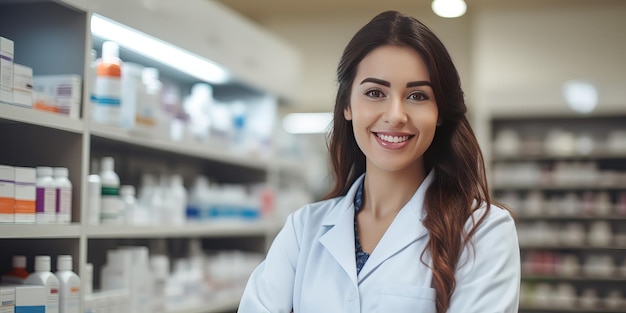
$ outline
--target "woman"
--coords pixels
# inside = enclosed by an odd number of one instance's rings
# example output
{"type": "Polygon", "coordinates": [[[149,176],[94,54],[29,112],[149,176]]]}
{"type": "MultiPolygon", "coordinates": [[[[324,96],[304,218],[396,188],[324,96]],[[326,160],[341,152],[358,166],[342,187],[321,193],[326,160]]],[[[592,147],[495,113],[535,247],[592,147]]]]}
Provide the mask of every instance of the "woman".
{"type": "Polygon", "coordinates": [[[443,44],[425,25],[411,17],[390,11],[380,14],[358,31],[345,49],[338,68],[339,85],[329,146],[336,184],[326,200],[308,205],[290,215],[285,225],[274,241],[265,260],[250,277],[239,307],[241,313],[278,312],[372,312],[391,313],[414,312],[461,312],[466,313],[517,312],[520,280],[519,250],[514,222],[508,211],[492,204],[489,196],[482,154],[465,114],[466,110],[458,74],[443,44]]]}

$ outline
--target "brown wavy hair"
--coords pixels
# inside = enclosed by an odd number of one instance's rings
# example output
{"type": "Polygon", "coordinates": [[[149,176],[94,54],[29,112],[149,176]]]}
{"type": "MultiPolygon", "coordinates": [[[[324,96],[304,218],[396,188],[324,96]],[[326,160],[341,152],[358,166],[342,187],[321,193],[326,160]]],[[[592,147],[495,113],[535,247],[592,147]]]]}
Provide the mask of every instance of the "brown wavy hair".
{"type": "Polygon", "coordinates": [[[462,250],[471,240],[476,230],[487,214],[491,204],[485,171],[484,160],[477,141],[466,116],[466,107],[458,73],[446,48],[433,32],[424,24],[415,18],[393,11],[387,11],[379,14],[357,32],[345,48],[337,69],[338,89],[335,105],[333,126],[327,139],[334,179],[334,186],[325,198],[331,198],[345,195],[352,184],[365,171],[366,157],[357,145],[353,131],[352,122],[344,119],[344,111],[349,105],[351,87],[359,64],[364,57],[378,46],[391,45],[411,47],[421,55],[428,69],[438,108],[440,122],[431,145],[424,154],[424,164],[427,171],[433,168],[436,172],[434,181],[427,190],[425,201],[426,216],[423,223],[429,232],[429,242],[421,258],[428,251],[432,259],[433,285],[436,290],[436,308],[439,313],[446,312],[456,285],[455,272],[462,250]],[[475,217],[471,214],[482,205],[486,205],[486,209],[474,223],[472,228],[466,231],[464,226],[468,219],[475,217]]]}

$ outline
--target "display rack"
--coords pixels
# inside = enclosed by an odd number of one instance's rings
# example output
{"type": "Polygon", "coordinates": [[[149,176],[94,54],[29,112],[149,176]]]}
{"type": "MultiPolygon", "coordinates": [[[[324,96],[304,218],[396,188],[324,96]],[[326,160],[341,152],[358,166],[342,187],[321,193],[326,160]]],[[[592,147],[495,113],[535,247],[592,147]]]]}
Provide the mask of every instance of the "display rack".
{"type": "Polygon", "coordinates": [[[492,155],[491,159],[492,187],[496,199],[507,205],[516,213],[522,260],[522,295],[519,312],[624,312],[626,307],[626,243],[623,239],[626,234],[626,213],[623,209],[623,197],[626,193],[626,156],[619,136],[626,128],[626,116],[575,116],[571,117],[497,118],[492,120],[492,155]],[[597,222],[610,227],[610,238],[593,239],[592,229],[597,222]],[[592,307],[584,306],[583,293],[593,290],[595,302],[592,307]],[[623,301],[616,303],[606,299],[611,292],[620,294],[623,301]],[[598,265],[591,258],[602,257],[605,263],[598,265]],[[594,202],[600,193],[604,194],[605,202],[594,202]],[[551,290],[549,295],[536,295],[547,290],[551,290]],[[575,229],[572,237],[568,231],[568,227],[575,229]],[[548,232],[542,235],[537,232],[548,232]]]}
{"type": "MultiPolygon", "coordinates": [[[[20,254],[28,256],[28,271],[33,271],[33,256],[43,254],[54,256],[64,254],[73,255],[73,267],[80,277],[85,271],[85,264],[93,263],[95,276],[103,262],[105,249],[133,243],[148,245],[156,241],[177,242],[191,238],[200,238],[205,249],[238,249],[263,253],[281,226],[281,221],[266,219],[248,221],[230,220],[175,226],[135,226],[89,225],[87,221],[87,179],[93,159],[109,154],[120,160],[116,167],[123,182],[138,185],[138,172],[154,166],[180,171],[188,183],[193,174],[204,173],[219,182],[248,184],[261,183],[277,185],[282,173],[298,172],[301,165],[296,161],[257,155],[245,155],[215,146],[140,137],[126,130],[93,124],[89,118],[89,81],[83,80],[81,119],[74,119],[61,115],[0,103],[0,164],[34,167],[44,165],[68,167],[73,185],[72,223],[68,225],[32,225],[0,224],[0,272],[7,272],[11,266],[11,255],[20,254]]],[[[35,75],[56,74],[77,74],[84,78],[88,76],[90,49],[97,48],[98,40],[92,37],[89,26],[91,13],[97,13],[145,32],[175,44],[196,54],[213,60],[232,70],[233,82],[220,87],[221,96],[235,99],[240,91],[248,98],[260,94],[271,94],[283,100],[289,97],[297,66],[297,57],[294,51],[219,4],[202,0],[187,1],[184,6],[177,4],[163,12],[125,1],[75,0],[26,1],[0,0],[0,35],[15,41],[15,62],[32,67],[35,75]],[[210,31],[214,40],[220,39],[223,47],[208,47],[197,39],[205,35],[201,32],[210,31]],[[212,19],[202,15],[202,10],[219,17],[212,19]],[[230,47],[241,51],[237,53],[225,49],[230,47]],[[189,35],[181,39],[181,32],[189,35]]],[[[174,311],[182,313],[225,312],[236,310],[240,293],[233,291],[231,295],[174,311]]],[[[163,66],[163,72],[187,87],[198,80],[163,66]]],[[[159,67],[158,61],[137,58],[130,61],[159,67]]],[[[173,257],[185,252],[173,251],[173,257]]]]}

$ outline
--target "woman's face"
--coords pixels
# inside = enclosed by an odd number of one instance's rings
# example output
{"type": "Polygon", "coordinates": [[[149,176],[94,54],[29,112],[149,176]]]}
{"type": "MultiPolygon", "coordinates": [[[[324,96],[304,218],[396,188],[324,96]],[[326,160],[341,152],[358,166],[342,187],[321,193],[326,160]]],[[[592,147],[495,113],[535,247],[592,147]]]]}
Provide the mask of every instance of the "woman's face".
{"type": "Polygon", "coordinates": [[[387,45],[379,47],[369,53],[359,64],[351,89],[350,104],[344,112],[344,118],[352,121],[353,129],[357,144],[365,155],[367,160],[366,166],[368,171],[375,167],[385,171],[423,170],[423,155],[433,141],[438,119],[438,110],[427,67],[419,54],[413,48],[387,45]]]}

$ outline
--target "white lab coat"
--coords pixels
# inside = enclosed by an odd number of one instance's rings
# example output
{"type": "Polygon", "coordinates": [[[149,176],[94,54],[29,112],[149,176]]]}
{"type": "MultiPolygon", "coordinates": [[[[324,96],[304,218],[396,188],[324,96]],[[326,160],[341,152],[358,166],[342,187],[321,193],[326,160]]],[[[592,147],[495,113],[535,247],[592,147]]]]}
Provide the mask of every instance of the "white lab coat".
{"type": "MultiPolygon", "coordinates": [[[[238,313],[288,313],[293,309],[294,313],[402,313],[406,312],[436,313],[435,290],[432,284],[432,272],[420,259],[428,240],[428,232],[421,222],[426,213],[423,207],[425,193],[435,174],[432,170],[409,202],[401,209],[371,254],[358,276],[356,270],[354,232],[354,196],[363,176],[358,179],[345,196],[327,200],[308,205],[291,214],[272,244],[264,262],[258,266],[250,277],[240,303],[238,313]]],[[[465,248],[456,270],[456,286],[448,312],[453,313],[516,313],[518,309],[520,278],[520,253],[514,222],[508,212],[493,205],[490,212],[473,237],[474,248],[465,248]]],[[[425,253],[423,259],[427,264],[431,264],[429,253],[425,253]]]]}

